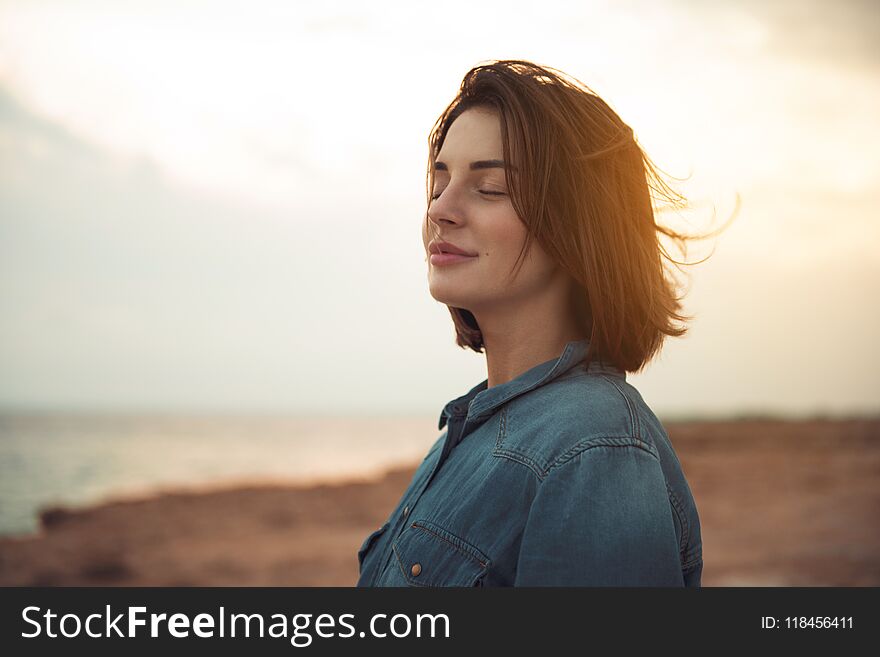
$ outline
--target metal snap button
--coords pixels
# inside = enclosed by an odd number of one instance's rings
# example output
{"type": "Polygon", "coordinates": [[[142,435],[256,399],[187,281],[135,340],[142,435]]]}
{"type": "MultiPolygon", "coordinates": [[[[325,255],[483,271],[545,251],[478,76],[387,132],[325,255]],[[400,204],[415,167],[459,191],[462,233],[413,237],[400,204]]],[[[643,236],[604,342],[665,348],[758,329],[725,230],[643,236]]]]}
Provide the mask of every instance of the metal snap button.
{"type": "Polygon", "coordinates": [[[421,566],[419,563],[415,563],[411,568],[411,573],[413,576],[417,576],[420,574],[421,570],[421,566]]]}
{"type": "Polygon", "coordinates": [[[408,514],[408,505],[404,508],[403,512],[403,516],[406,517],[408,514]]]}

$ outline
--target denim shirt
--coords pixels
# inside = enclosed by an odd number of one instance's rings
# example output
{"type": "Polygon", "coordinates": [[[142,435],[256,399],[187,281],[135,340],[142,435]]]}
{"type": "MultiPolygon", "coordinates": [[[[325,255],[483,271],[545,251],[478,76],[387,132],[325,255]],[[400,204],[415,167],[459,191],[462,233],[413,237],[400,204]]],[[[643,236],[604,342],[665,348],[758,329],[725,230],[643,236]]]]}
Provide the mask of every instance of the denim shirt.
{"type": "Polygon", "coordinates": [[[487,379],[444,406],[437,429],[445,429],[416,470],[409,485],[386,522],[366,537],[358,552],[360,575],[356,586],[467,587],[504,586],[633,586],[700,587],[703,562],[700,523],[692,493],[664,428],[622,371],[603,363],[583,364],[589,340],[568,342],[560,357],[537,365],[511,381],[489,388],[487,379]]]}

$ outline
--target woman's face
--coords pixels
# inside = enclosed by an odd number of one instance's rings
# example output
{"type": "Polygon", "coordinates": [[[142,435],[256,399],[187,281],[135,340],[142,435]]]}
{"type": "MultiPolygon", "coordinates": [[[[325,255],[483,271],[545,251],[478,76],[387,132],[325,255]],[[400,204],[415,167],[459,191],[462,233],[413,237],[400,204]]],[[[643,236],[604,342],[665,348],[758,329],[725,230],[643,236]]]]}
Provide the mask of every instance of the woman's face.
{"type": "Polygon", "coordinates": [[[526,238],[527,229],[514,210],[508,194],[503,167],[491,165],[491,161],[503,161],[503,151],[500,121],[493,109],[473,108],[462,113],[450,126],[436,162],[433,198],[428,209],[428,222],[423,223],[422,236],[428,259],[428,277],[430,293],[438,301],[450,306],[470,310],[479,319],[480,312],[505,307],[509,310],[530,296],[543,294],[560,281],[559,268],[535,241],[524,258],[516,278],[511,280],[512,269],[526,238]],[[431,240],[446,241],[475,256],[455,260],[431,255],[431,240]]]}

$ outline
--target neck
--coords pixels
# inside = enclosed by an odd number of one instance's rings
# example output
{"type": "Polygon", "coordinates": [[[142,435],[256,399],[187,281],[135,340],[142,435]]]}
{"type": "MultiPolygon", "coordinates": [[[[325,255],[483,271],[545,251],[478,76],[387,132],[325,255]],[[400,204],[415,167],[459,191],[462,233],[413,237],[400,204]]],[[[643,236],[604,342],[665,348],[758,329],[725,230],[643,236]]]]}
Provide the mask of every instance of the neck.
{"type": "Polygon", "coordinates": [[[553,315],[537,310],[527,310],[520,307],[513,312],[496,311],[491,313],[484,312],[476,317],[481,330],[486,355],[488,388],[510,381],[537,365],[559,356],[568,342],[587,338],[582,327],[578,324],[574,316],[564,316],[554,323],[542,319],[553,315]]]}

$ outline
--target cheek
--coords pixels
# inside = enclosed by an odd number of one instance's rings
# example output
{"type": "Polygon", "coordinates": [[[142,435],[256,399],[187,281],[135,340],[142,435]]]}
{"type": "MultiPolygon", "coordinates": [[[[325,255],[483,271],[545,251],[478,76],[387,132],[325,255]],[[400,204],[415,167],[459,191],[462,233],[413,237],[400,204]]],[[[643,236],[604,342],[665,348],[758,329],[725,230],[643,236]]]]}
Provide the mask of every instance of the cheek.
{"type": "Polygon", "coordinates": [[[559,266],[546,253],[537,241],[532,241],[529,250],[519,256],[524,247],[527,236],[526,228],[521,223],[518,227],[508,226],[506,231],[500,231],[494,235],[489,247],[483,249],[483,256],[487,250],[491,256],[484,259],[484,263],[493,278],[497,277],[507,284],[512,283],[517,286],[540,287],[550,284],[558,272],[559,266]],[[514,270],[518,259],[520,263],[514,281],[508,278],[514,270]]]}
{"type": "Polygon", "coordinates": [[[519,219],[511,207],[509,210],[498,215],[487,227],[485,238],[479,242],[485,246],[482,250],[483,256],[487,251],[499,261],[514,261],[518,256],[526,240],[527,232],[525,225],[519,219]]]}
{"type": "Polygon", "coordinates": [[[533,242],[530,248],[530,252],[527,256],[526,264],[533,278],[542,281],[548,281],[556,276],[559,268],[556,262],[551,259],[537,242],[533,242]]]}

